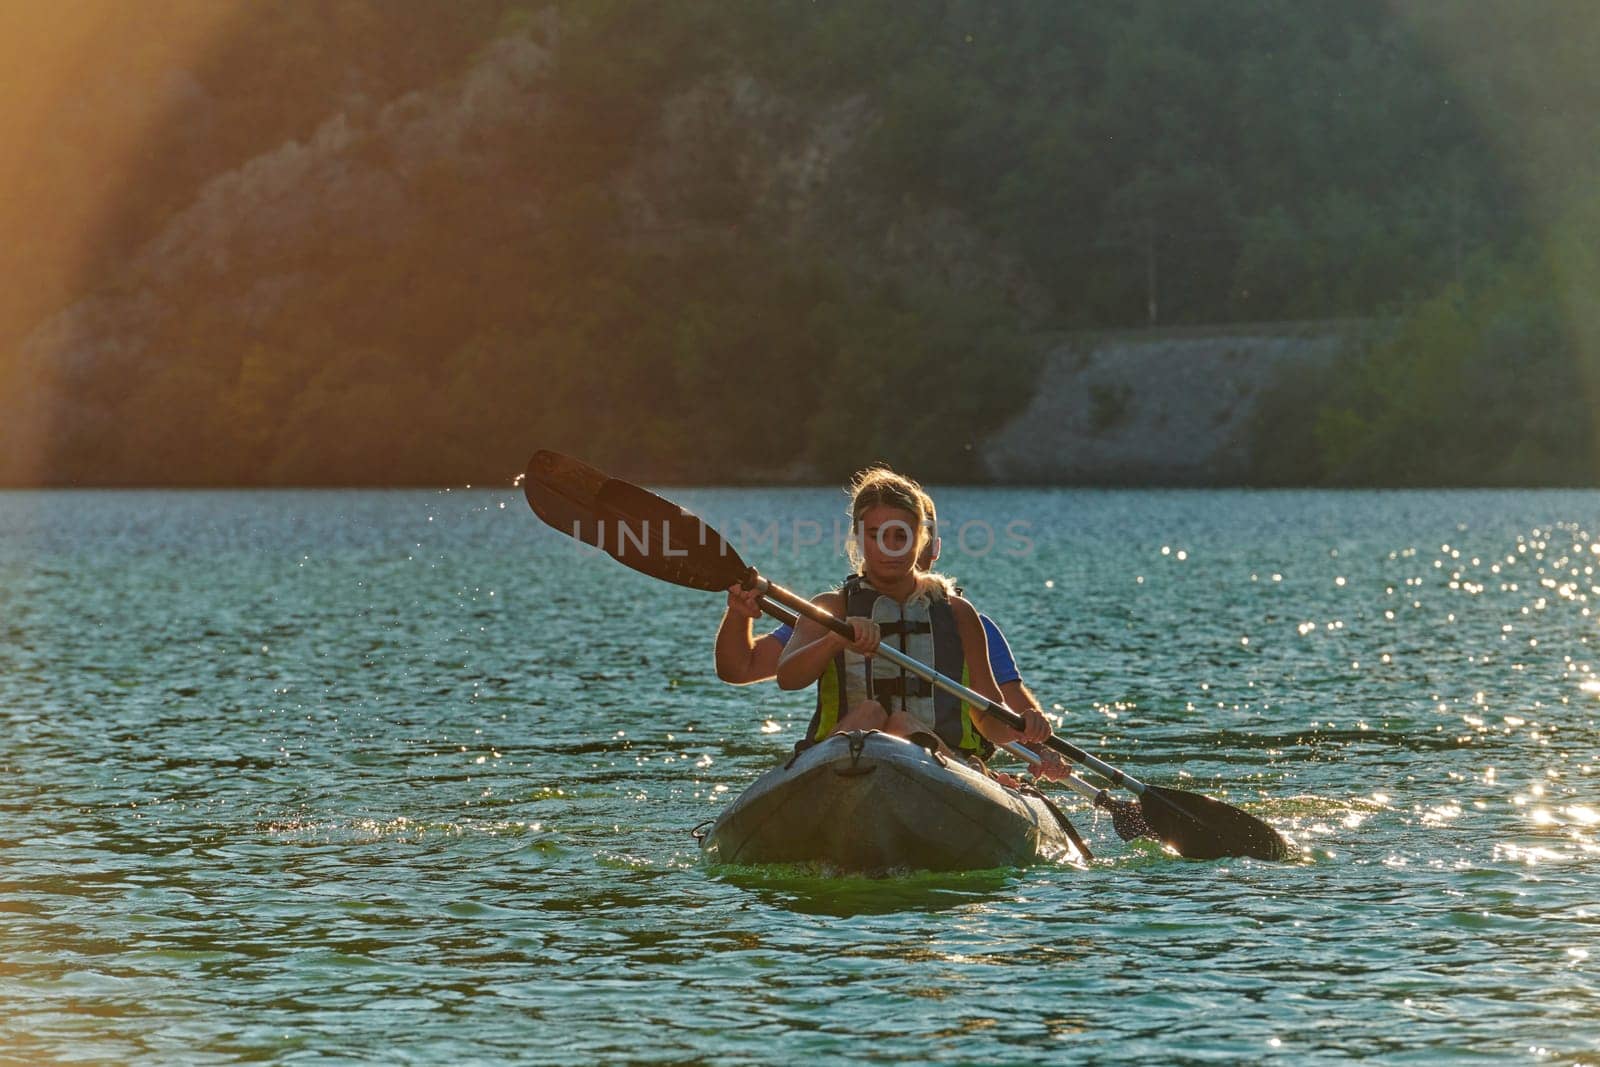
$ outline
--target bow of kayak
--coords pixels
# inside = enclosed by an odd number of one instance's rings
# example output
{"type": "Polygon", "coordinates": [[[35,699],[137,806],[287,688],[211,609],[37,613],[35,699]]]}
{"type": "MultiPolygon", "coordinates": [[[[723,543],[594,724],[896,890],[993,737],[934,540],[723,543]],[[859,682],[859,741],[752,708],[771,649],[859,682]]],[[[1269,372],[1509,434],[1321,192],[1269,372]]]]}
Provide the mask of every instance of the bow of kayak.
{"type": "Polygon", "coordinates": [[[844,871],[877,872],[896,869],[970,870],[1023,865],[1039,861],[1081,862],[1083,857],[1044,799],[1006,788],[957,761],[938,758],[916,744],[891,735],[873,732],[836,735],[801,752],[795,759],[762,775],[721,814],[701,841],[702,853],[710,863],[728,864],[819,863],[844,871]]]}

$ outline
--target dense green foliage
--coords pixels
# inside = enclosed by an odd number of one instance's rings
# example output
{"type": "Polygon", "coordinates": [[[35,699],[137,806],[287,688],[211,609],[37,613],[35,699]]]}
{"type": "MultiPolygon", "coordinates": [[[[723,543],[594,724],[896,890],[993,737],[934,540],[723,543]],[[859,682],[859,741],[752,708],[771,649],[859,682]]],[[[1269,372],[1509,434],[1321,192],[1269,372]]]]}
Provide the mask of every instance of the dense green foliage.
{"type": "Polygon", "coordinates": [[[587,0],[555,5],[332,0],[248,5],[215,51],[186,71],[202,91],[174,102],[99,230],[78,294],[163,312],[109,315],[137,351],[17,373],[61,406],[46,470],[7,475],[57,481],[247,483],[504,481],[535,445],[563,446],[644,476],[670,478],[833,477],[870,459],[889,459],[927,478],[967,478],[984,435],[1025,399],[1038,362],[1027,336],[1050,328],[1263,320],[1416,312],[1390,341],[1332,377],[1279,397],[1261,431],[1275,440],[1268,479],[1403,482],[1588,478],[1593,461],[1527,406],[1534,380],[1547,380],[1587,434],[1572,334],[1551,295],[1561,284],[1527,236],[1540,223],[1523,196],[1536,155],[1565,183],[1593,160],[1535,152],[1580,121],[1532,92],[1540,59],[1572,52],[1570,41],[1545,30],[1507,73],[1453,45],[1523,26],[1511,9],[1396,8],[1376,1],[1086,4],[1053,0],[889,2],[587,0]],[[419,157],[399,128],[430,99],[478,99],[465,89],[503,43],[526,38],[551,54],[512,109],[485,113],[419,157]],[[225,195],[250,218],[291,217],[284,200],[347,197],[310,223],[227,228],[161,260],[148,252],[197,201],[225,195]],[[313,156],[301,185],[266,183],[292,141],[313,156]],[[348,143],[318,149],[338,114],[348,117],[348,143]],[[806,151],[819,177],[791,180],[806,151]],[[1544,126],[1520,127],[1538,106],[1544,126]]]}
{"type": "Polygon", "coordinates": [[[1464,281],[1409,309],[1391,328],[1316,376],[1288,383],[1268,406],[1257,428],[1262,481],[1393,486],[1446,485],[1588,485],[1600,475],[1600,446],[1594,414],[1600,395],[1600,366],[1595,363],[1600,326],[1593,294],[1600,291],[1600,198],[1594,198],[1567,217],[1557,236],[1502,261],[1486,258],[1474,263],[1464,281]]]}

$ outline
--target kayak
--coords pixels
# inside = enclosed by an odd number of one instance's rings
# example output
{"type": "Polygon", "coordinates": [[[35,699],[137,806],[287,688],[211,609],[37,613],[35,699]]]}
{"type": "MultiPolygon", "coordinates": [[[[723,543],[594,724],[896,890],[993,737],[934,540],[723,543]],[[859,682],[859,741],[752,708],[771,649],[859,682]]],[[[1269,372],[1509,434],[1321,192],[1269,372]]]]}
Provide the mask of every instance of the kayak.
{"type": "Polygon", "coordinates": [[[1025,865],[1039,860],[1081,862],[1084,857],[1047,800],[1005,787],[956,760],[935,756],[918,744],[880,732],[838,734],[806,749],[784,765],[765,772],[720,815],[701,839],[702,855],[713,864],[818,863],[844,871],[877,872],[898,869],[969,870],[1025,865]]]}

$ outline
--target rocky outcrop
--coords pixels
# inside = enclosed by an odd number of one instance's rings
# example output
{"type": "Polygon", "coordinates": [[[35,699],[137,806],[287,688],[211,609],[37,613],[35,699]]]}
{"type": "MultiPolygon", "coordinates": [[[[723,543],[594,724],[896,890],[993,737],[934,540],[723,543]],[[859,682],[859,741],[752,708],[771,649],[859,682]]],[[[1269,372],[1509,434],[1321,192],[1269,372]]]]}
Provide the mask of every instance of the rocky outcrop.
{"type": "Polygon", "coordinates": [[[1177,486],[1245,484],[1252,473],[1251,426],[1263,395],[1285,378],[1331,362],[1364,328],[1364,324],[1343,322],[1256,328],[1246,326],[1184,331],[1149,330],[1062,338],[1053,345],[1029,405],[984,445],[983,466],[991,480],[1010,483],[1177,486]]]}

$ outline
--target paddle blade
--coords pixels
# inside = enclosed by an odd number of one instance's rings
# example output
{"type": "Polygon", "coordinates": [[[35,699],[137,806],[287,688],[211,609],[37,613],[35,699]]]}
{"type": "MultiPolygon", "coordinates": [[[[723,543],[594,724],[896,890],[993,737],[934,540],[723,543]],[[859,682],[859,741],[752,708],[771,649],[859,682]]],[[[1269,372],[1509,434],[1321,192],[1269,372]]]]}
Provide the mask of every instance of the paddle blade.
{"type": "Polygon", "coordinates": [[[1154,831],[1143,817],[1140,806],[1137,802],[1115,799],[1103,793],[1095,801],[1095,805],[1107,811],[1111,816],[1114,830],[1122,840],[1129,840],[1154,835],[1154,831]]]}
{"type": "Polygon", "coordinates": [[[656,578],[697,589],[720,591],[745,580],[750,570],[722,536],[689,511],[637,486],[611,478],[601,470],[561,453],[541,449],[531,458],[522,484],[530,507],[546,524],[582,542],[598,548],[629,567],[656,578]]]}
{"type": "Polygon", "coordinates": [[[535,514],[549,526],[591,546],[604,548],[605,532],[595,499],[608,475],[570,456],[542,449],[530,459],[523,481],[524,495],[535,514]]]}
{"type": "Polygon", "coordinates": [[[686,509],[638,486],[615,479],[608,479],[595,495],[599,509],[611,519],[610,543],[602,546],[609,554],[631,568],[675,584],[710,591],[721,591],[744,581],[750,572],[748,566],[718,532],[686,509]]]}
{"type": "Polygon", "coordinates": [[[1200,794],[1148,785],[1140,798],[1141,810],[1154,835],[1187,858],[1210,859],[1234,856],[1271,860],[1287,859],[1292,851],[1290,844],[1266,823],[1235,807],[1200,794]]]}

